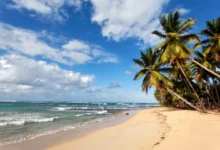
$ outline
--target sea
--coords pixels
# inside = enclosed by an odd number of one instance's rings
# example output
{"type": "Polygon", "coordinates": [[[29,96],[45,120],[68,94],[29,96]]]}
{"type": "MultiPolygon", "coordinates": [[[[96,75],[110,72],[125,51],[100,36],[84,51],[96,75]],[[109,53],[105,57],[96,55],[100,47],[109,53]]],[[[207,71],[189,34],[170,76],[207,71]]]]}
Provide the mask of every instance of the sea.
{"type": "Polygon", "coordinates": [[[42,136],[72,129],[82,126],[91,122],[100,122],[108,118],[112,118],[117,114],[124,111],[135,110],[146,109],[154,107],[158,107],[158,104],[138,103],[90,103],[81,103],[59,102],[20,102],[13,101],[9,102],[0,102],[0,146],[2,146],[27,140],[28,139],[33,139],[42,136]]]}

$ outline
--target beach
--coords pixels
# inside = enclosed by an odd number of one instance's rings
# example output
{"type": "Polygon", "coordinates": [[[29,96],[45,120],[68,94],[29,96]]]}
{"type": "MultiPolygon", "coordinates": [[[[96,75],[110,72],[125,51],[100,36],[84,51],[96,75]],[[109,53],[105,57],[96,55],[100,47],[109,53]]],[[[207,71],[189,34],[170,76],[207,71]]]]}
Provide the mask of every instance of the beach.
{"type": "Polygon", "coordinates": [[[47,149],[48,150],[63,150],[61,149],[69,150],[73,149],[86,150],[92,150],[90,149],[101,150],[103,149],[108,150],[120,150],[124,149],[129,150],[178,150],[219,150],[219,142],[220,132],[219,128],[220,122],[220,118],[218,115],[208,114],[203,114],[195,111],[183,110],[179,110],[163,108],[155,108],[155,109],[139,111],[134,117],[127,121],[118,125],[100,130],[83,137],[66,142],[56,144],[56,145],[47,149]]]}
{"type": "Polygon", "coordinates": [[[71,135],[78,133],[75,131],[68,131],[43,137],[22,143],[20,143],[3,148],[9,150],[23,150],[32,148],[32,150],[44,149],[49,150],[70,150],[74,149],[81,150],[120,150],[124,149],[129,150],[195,150],[219,150],[219,144],[220,131],[218,127],[220,126],[220,115],[206,114],[195,111],[187,110],[180,110],[169,108],[153,108],[151,109],[140,110],[136,112],[132,111],[129,115],[124,112],[116,118],[97,123],[92,123],[86,127],[81,128],[80,132],[85,131],[84,133],[77,136],[71,135]]]}

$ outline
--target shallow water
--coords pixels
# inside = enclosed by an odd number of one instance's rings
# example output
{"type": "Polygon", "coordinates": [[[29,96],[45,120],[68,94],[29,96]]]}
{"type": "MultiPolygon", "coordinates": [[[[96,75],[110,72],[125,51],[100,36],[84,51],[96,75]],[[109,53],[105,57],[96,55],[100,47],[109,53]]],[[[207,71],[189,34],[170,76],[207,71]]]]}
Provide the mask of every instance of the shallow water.
{"type": "Polygon", "coordinates": [[[61,102],[63,103],[45,102],[32,103],[28,102],[0,102],[0,145],[8,145],[6,144],[14,143],[28,139],[32,139],[37,137],[45,135],[76,128],[85,124],[91,121],[100,121],[106,118],[113,117],[115,113],[127,110],[133,110],[144,109],[157,106],[157,104],[135,103],[69,103],[61,102]]]}

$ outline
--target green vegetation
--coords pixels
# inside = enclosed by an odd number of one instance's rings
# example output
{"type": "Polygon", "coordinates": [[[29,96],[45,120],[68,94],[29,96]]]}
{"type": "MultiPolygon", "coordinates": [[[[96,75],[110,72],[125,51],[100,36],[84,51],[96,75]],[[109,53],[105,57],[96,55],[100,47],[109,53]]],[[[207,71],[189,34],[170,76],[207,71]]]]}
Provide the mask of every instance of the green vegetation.
{"type": "Polygon", "coordinates": [[[196,23],[196,22],[192,17],[183,21],[180,18],[180,12],[176,12],[160,18],[160,23],[162,27],[163,31],[154,31],[151,33],[159,37],[163,40],[158,46],[156,46],[153,51],[150,47],[145,52],[141,52],[141,59],[133,59],[134,62],[141,67],[141,70],[135,75],[134,80],[136,80],[143,77],[142,88],[143,91],[148,92],[148,89],[152,86],[156,88],[154,95],[155,97],[161,105],[182,108],[197,109],[195,110],[205,111],[208,109],[217,109],[220,105],[220,75],[218,71],[220,68],[220,18],[212,21],[207,21],[207,29],[202,30],[198,35],[189,32],[196,23]],[[207,38],[201,41],[200,38],[204,38],[204,34],[207,38]]]}

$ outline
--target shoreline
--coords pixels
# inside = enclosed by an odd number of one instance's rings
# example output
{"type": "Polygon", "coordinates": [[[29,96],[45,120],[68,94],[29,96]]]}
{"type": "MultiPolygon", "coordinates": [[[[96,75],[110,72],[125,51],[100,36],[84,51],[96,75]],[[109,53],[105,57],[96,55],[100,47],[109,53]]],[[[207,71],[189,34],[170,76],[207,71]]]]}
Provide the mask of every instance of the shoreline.
{"type": "Polygon", "coordinates": [[[29,139],[22,141],[1,146],[0,145],[0,150],[2,149],[7,150],[29,150],[31,146],[31,150],[41,150],[45,149],[54,145],[54,143],[66,142],[67,141],[85,136],[100,129],[110,127],[121,123],[129,119],[135,115],[138,110],[128,110],[130,111],[126,111],[120,112],[111,117],[107,118],[105,118],[101,121],[97,121],[97,119],[91,121],[81,126],[75,128],[62,131],[59,131],[55,133],[44,135],[31,139],[29,139]],[[129,113],[129,116],[124,114],[129,113]]]}
{"type": "Polygon", "coordinates": [[[120,150],[124,149],[128,150],[151,149],[154,147],[155,143],[160,137],[160,120],[163,118],[154,112],[160,109],[164,108],[153,108],[151,109],[139,110],[134,116],[124,122],[118,124],[114,126],[103,128],[92,133],[90,133],[85,136],[79,138],[73,139],[69,141],[55,144],[54,146],[50,147],[45,150],[63,150],[61,149],[70,150],[74,149],[83,150],[92,150],[90,149],[99,150],[103,150],[103,148],[106,150],[120,150]]]}
{"type": "Polygon", "coordinates": [[[220,115],[208,114],[201,113],[196,111],[186,110],[181,110],[170,108],[156,108],[145,110],[141,110],[137,112],[135,116],[130,119],[126,121],[111,127],[104,128],[89,134],[85,136],[62,143],[58,143],[51,147],[45,150],[63,150],[61,149],[70,150],[74,149],[83,150],[89,150],[93,149],[98,150],[103,150],[103,146],[105,150],[120,150],[124,149],[129,150],[144,150],[142,149],[151,150],[204,150],[219,150],[220,146],[219,147],[220,129],[219,130],[220,122],[220,115]]]}
{"type": "Polygon", "coordinates": [[[43,149],[50,150],[70,150],[74,149],[83,150],[89,150],[93,149],[98,150],[119,150],[123,149],[130,150],[141,150],[145,149],[150,150],[198,150],[219,150],[220,127],[220,115],[206,114],[195,111],[187,110],[178,110],[178,109],[159,107],[161,108],[156,108],[134,111],[130,112],[130,115],[125,115],[125,112],[118,116],[112,119],[97,123],[93,123],[88,125],[89,128],[81,128],[84,132],[76,136],[71,135],[77,132],[71,132],[67,131],[70,136],[67,138],[67,134],[62,134],[44,137],[39,140],[33,140],[32,143],[28,142],[21,145],[14,145],[14,147],[9,147],[3,150],[24,150],[28,149],[37,150],[43,149]],[[92,125],[94,130],[91,130],[92,125]]]}

